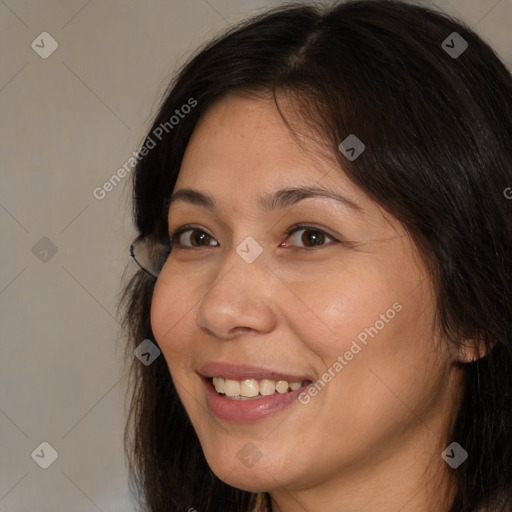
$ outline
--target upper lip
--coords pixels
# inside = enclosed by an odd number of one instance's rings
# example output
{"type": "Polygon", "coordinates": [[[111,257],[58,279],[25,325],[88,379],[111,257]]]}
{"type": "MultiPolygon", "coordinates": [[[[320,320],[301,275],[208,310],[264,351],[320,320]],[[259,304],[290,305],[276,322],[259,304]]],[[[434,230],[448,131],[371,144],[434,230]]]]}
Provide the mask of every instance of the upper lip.
{"type": "Polygon", "coordinates": [[[249,379],[254,379],[258,380],[267,379],[276,381],[283,380],[290,382],[302,382],[306,380],[312,381],[311,376],[304,374],[296,374],[294,375],[276,370],[260,367],[252,366],[244,364],[238,364],[218,362],[210,362],[200,366],[199,373],[208,378],[219,377],[231,380],[237,380],[241,381],[249,379]]]}

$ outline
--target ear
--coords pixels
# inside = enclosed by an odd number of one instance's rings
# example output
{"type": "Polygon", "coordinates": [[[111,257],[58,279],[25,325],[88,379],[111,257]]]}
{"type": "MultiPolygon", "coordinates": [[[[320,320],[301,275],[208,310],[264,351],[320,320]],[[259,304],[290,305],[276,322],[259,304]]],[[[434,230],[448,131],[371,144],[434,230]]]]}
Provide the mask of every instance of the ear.
{"type": "Polygon", "coordinates": [[[480,340],[468,340],[464,339],[462,343],[455,347],[455,358],[457,362],[464,363],[472,363],[486,356],[488,352],[485,346],[484,341],[480,340]]]}

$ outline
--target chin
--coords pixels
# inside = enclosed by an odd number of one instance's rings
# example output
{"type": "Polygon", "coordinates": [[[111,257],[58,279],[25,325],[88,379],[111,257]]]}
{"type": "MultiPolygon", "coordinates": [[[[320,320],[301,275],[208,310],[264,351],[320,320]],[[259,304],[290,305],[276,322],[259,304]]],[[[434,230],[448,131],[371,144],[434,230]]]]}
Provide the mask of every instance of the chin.
{"type": "Polygon", "coordinates": [[[226,473],[222,471],[219,473],[212,468],[212,470],[220,480],[232,487],[254,493],[268,492],[277,487],[281,486],[275,479],[271,477],[272,474],[269,470],[268,474],[262,467],[258,471],[254,468],[249,468],[245,470],[235,470],[226,473]]]}
{"type": "Polygon", "coordinates": [[[278,469],[268,460],[261,454],[261,458],[257,459],[256,453],[251,457],[251,448],[244,450],[242,449],[238,454],[236,450],[221,453],[209,454],[205,451],[207,462],[214,473],[220,480],[233,487],[253,493],[267,492],[277,487],[281,487],[285,483],[279,477],[275,478],[274,475],[282,475],[282,471],[278,469]]]}

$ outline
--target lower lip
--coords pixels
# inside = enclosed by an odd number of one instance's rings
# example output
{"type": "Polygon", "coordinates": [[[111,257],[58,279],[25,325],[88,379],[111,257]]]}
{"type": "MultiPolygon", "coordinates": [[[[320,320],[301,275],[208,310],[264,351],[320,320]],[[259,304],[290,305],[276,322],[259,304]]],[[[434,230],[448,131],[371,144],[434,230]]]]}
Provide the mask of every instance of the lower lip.
{"type": "Polygon", "coordinates": [[[233,400],[217,393],[213,386],[211,379],[203,378],[206,390],[206,399],[209,410],[219,419],[240,423],[250,423],[270,416],[290,405],[292,402],[296,401],[300,393],[304,391],[307,387],[302,387],[297,390],[281,394],[276,394],[248,400],[233,400]]]}

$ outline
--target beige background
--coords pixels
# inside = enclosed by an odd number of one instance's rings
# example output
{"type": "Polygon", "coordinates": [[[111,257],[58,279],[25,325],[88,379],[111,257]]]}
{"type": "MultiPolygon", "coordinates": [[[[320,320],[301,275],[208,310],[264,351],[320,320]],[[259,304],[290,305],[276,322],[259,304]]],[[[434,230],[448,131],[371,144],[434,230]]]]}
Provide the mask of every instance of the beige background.
{"type": "MultiPolygon", "coordinates": [[[[100,201],[92,195],[137,150],[172,73],[198,45],[229,24],[263,8],[286,3],[267,0],[60,0],[0,0],[0,224],[1,228],[0,309],[1,356],[0,361],[0,512],[49,511],[106,512],[135,510],[129,496],[122,444],[124,383],[121,379],[121,354],[114,342],[120,328],[114,311],[121,275],[128,260],[128,247],[135,234],[131,221],[127,177],[100,201]],[[48,469],[42,469],[30,455],[45,440],[58,452],[58,457],[48,469]],[[59,43],[56,51],[44,60],[30,45],[43,32],[47,32],[59,43]],[[48,247],[48,238],[58,251],[45,253],[48,247]]],[[[442,9],[462,18],[495,48],[507,64],[512,68],[512,0],[452,0],[436,2],[442,9]]]]}

